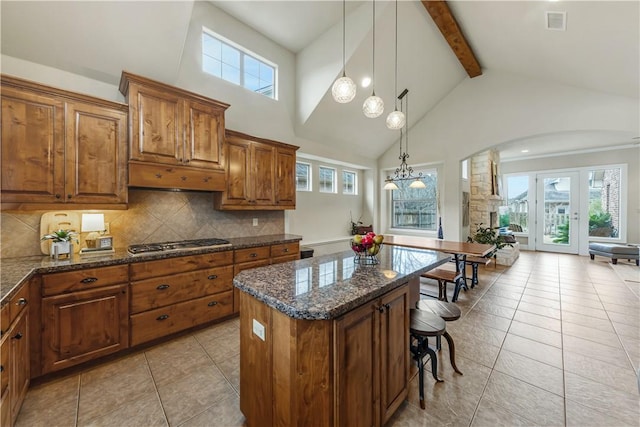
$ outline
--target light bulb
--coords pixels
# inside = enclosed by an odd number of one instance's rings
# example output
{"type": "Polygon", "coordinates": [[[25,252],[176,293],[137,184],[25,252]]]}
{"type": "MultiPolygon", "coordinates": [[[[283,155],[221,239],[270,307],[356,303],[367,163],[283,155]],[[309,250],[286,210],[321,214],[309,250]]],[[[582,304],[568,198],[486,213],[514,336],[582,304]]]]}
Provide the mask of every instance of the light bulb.
{"type": "Polygon", "coordinates": [[[363,112],[366,117],[371,118],[376,118],[380,116],[384,111],[384,103],[382,99],[374,94],[370,95],[365,101],[363,105],[363,112]]]}
{"type": "Polygon", "coordinates": [[[386,120],[386,124],[389,129],[393,130],[397,130],[403,128],[406,122],[404,113],[395,109],[394,111],[389,114],[386,120]]]}
{"type": "Polygon", "coordinates": [[[334,83],[332,87],[332,95],[335,101],[339,103],[348,103],[353,100],[356,94],[356,86],[352,79],[343,74],[343,76],[337,79],[334,83]]]}

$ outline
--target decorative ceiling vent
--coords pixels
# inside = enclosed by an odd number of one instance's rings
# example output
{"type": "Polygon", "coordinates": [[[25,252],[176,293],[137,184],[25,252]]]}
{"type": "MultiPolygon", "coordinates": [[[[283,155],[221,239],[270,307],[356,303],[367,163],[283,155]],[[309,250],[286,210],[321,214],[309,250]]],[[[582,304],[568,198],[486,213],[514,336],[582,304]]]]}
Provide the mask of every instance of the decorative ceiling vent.
{"type": "Polygon", "coordinates": [[[566,12],[545,11],[546,17],[546,28],[549,30],[566,31],[566,12]]]}

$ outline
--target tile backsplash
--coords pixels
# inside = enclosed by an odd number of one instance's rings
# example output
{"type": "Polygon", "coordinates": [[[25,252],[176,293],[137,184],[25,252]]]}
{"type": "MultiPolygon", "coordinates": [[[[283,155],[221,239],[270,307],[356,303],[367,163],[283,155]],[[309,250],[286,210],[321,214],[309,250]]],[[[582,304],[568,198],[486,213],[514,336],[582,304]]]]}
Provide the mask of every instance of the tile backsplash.
{"type": "MultiPolygon", "coordinates": [[[[280,211],[220,211],[213,209],[213,198],[211,193],[197,192],[185,192],[132,189],[129,192],[129,210],[101,210],[105,215],[105,222],[109,224],[115,247],[124,248],[131,244],[212,237],[246,237],[284,233],[284,213],[280,211]],[[253,226],[253,218],[258,218],[258,226],[253,226]]],[[[26,212],[12,211],[0,213],[1,227],[1,257],[6,258],[35,255],[41,255],[40,244],[40,218],[45,211],[34,211],[26,212]]]]}

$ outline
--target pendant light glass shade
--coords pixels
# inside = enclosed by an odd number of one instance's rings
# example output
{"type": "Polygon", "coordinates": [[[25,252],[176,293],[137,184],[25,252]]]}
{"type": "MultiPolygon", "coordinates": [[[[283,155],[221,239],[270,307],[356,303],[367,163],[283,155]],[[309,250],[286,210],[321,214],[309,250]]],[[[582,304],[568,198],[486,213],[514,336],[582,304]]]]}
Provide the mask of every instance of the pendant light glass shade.
{"type": "Polygon", "coordinates": [[[366,99],[363,105],[363,112],[366,117],[371,118],[376,118],[380,116],[384,111],[384,101],[374,93],[366,99]]]}
{"type": "Polygon", "coordinates": [[[353,100],[356,94],[356,85],[352,79],[343,74],[343,76],[337,79],[334,83],[332,87],[332,95],[334,100],[339,103],[348,103],[353,100]]]}
{"type": "Polygon", "coordinates": [[[387,128],[394,130],[398,130],[404,127],[406,120],[405,115],[402,111],[395,110],[387,116],[386,123],[387,128]]]}
{"type": "Polygon", "coordinates": [[[426,186],[424,182],[418,178],[416,178],[416,180],[412,182],[409,186],[410,188],[419,189],[426,188],[426,186]]]}
{"type": "Polygon", "coordinates": [[[384,186],[384,190],[396,190],[400,188],[392,181],[388,181],[384,186]]]}

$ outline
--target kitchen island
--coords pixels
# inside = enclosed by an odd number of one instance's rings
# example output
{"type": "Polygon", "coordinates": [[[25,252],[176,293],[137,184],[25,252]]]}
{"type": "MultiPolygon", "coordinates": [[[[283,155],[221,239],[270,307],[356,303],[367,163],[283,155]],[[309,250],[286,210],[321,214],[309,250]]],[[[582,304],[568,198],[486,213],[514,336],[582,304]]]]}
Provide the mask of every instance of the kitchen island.
{"type": "Polygon", "coordinates": [[[240,407],[250,426],[334,426],[381,426],[390,418],[407,396],[409,379],[409,312],[419,297],[419,278],[421,274],[448,261],[451,256],[436,252],[402,247],[387,246],[378,255],[379,265],[364,265],[354,262],[354,253],[349,251],[243,271],[235,277],[234,284],[240,291],[240,407]]]}

